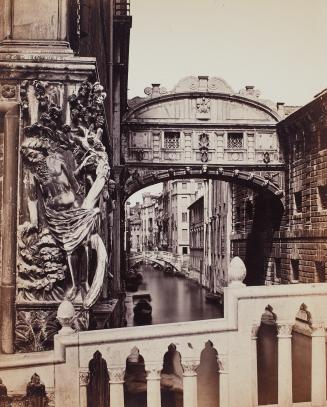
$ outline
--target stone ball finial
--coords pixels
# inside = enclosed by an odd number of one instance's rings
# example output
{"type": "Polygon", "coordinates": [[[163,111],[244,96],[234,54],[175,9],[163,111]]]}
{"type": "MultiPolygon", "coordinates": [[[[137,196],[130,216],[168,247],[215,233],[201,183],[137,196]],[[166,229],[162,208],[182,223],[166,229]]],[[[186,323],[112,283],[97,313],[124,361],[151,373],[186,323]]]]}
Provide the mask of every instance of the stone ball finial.
{"type": "Polygon", "coordinates": [[[65,300],[63,301],[62,301],[58,308],[57,313],[57,318],[59,322],[62,326],[62,328],[58,333],[61,335],[68,335],[74,333],[74,329],[73,331],[72,326],[73,319],[75,315],[75,309],[73,305],[70,301],[66,300],[65,300]]]}
{"type": "Polygon", "coordinates": [[[246,269],[245,265],[243,261],[240,257],[236,256],[231,260],[228,269],[229,286],[232,287],[241,287],[246,285],[242,283],[245,278],[246,274],[246,269]]]}

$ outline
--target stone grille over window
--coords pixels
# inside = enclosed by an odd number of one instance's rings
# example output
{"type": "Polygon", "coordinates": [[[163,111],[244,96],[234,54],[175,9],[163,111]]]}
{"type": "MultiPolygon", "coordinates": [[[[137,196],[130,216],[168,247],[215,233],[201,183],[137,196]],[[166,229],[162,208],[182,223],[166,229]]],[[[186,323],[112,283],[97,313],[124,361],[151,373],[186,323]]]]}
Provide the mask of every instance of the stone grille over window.
{"type": "Polygon", "coordinates": [[[243,134],[241,133],[229,133],[228,136],[227,144],[227,148],[232,149],[239,149],[243,148],[243,134]]]}
{"type": "Polygon", "coordinates": [[[326,270],[326,262],[318,261],[315,262],[316,274],[316,281],[319,282],[326,282],[326,274],[325,276],[326,270]]]}
{"type": "Polygon", "coordinates": [[[164,148],[169,149],[179,149],[180,147],[180,133],[178,132],[165,132],[164,135],[164,148]]]}

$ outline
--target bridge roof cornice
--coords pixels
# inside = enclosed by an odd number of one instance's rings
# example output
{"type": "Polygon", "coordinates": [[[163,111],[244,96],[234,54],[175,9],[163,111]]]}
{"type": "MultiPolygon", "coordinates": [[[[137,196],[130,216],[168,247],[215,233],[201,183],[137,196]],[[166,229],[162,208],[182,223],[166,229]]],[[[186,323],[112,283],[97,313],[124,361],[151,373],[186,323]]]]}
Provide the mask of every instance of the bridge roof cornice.
{"type": "Polygon", "coordinates": [[[123,118],[123,122],[128,122],[132,116],[143,108],[164,103],[165,102],[182,99],[188,99],[201,98],[205,97],[213,99],[219,99],[228,101],[242,103],[265,112],[273,118],[277,124],[281,119],[277,112],[272,109],[261,101],[245,97],[239,94],[233,94],[221,93],[205,91],[192,91],[190,92],[182,92],[178,93],[166,94],[157,97],[151,98],[147,98],[141,99],[141,101],[134,106],[129,109],[123,118]]]}

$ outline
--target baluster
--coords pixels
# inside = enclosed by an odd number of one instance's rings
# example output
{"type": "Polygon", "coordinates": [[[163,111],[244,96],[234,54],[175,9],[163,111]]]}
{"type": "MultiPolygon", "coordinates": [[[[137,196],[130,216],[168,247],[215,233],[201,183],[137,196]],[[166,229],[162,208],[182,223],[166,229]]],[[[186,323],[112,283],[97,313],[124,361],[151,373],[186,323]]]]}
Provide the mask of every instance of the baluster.
{"type": "Polygon", "coordinates": [[[161,407],[161,391],[160,384],[162,365],[150,365],[146,364],[146,369],[147,377],[146,375],[147,385],[147,407],[161,407]]]}
{"type": "Polygon", "coordinates": [[[199,361],[195,360],[189,360],[187,361],[182,361],[182,366],[184,370],[183,375],[183,407],[197,407],[197,376],[196,369],[199,365],[199,361]]]}
{"type": "Polygon", "coordinates": [[[89,373],[88,369],[81,369],[79,372],[80,398],[80,403],[79,407],[87,407],[87,386],[89,382],[89,373]]]}
{"type": "Polygon", "coordinates": [[[252,326],[251,335],[251,350],[252,372],[252,405],[257,407],[258,403],[258,380],[257,359],[257,336],[259,328],[259,324],[255,324],[252,326]]]}
{"type": "Polygon", "coordinates": [[[324,323],[320,322],[318,323],[314,323],[312,327],[313,328],[312,337],[312,363],[311,386],[312,402],[312,406],[316,407],[325,406],[326,400],[326,353],[325,332],[325,328],[324,323]]]}
{"type": "Polygon", "coordinates": [[[287,407],[292,406],[292,347],[291,343],[292,333],[292,328],[293,324],[288,322],[289,323],[278,323],[278,389],[278,407],[287,407]]]}
{"type": "Polygon", "coordinates": [[[218,355],[219,371],[219,406],[228,406],[229,404],[229,390],[228,369],[228,355],[218,355]]]}
{"type": "Polygon", "coordinates": [[[124,383],[125,367],[110,367],[108,370],[109,374],[110,382],[109,380],[110,386],[110,406],[113,407],[124,407],[124,387],[123,385],[124,383]]]}

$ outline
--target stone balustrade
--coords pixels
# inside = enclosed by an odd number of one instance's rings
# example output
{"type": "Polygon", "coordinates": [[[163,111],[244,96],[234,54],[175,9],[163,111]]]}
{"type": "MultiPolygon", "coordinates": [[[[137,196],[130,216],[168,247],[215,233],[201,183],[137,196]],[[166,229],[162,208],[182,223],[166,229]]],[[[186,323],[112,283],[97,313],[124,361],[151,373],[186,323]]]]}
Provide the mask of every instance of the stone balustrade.
{"type": "Polygon", "coordinates": [[[258,405],[257,343],[258,329],[264,318],[262,316],[267,308],[265,319],[269,322],[267,315],[276,323],[278,347],[278,403],[278,407],[297,406],[326,406],[326,342],[325,328],[327,321],[327,283],[250,287],[232,284],[224,290],[224,318],[218,319],[161,325],[71,333],[55,336],[55,351],[29,354],[2,355],[0,359],[1,377],[8,388],[8,393],[24,393],[27,380],[35,371],[41,376],[47,390],[55,389],[55,406],[73,406],[86,407],[89,364],[96,349],[100,352],[108,367],[111,407],[124,407],[124,388],[126,361],[133,349],[137,348],[144,361],[146,375],[147,403],[149,407],[161,406],[160,378],[165,354],[172,343],[180,355],[183,371],[182,378],[183,402],[185,407],[198,407],[197,395],[198,389],[197,375],[201,353],[208,340],[217,351],[217,360],[219,368],[219,394],[220,406],[229,407],[250,407],[258,405]],[[292,392],[292,330],[299,311],[304,303],[310,312],[310,327],[312,348],[311,363],[311,403],[294,403],[292,392]]]}

